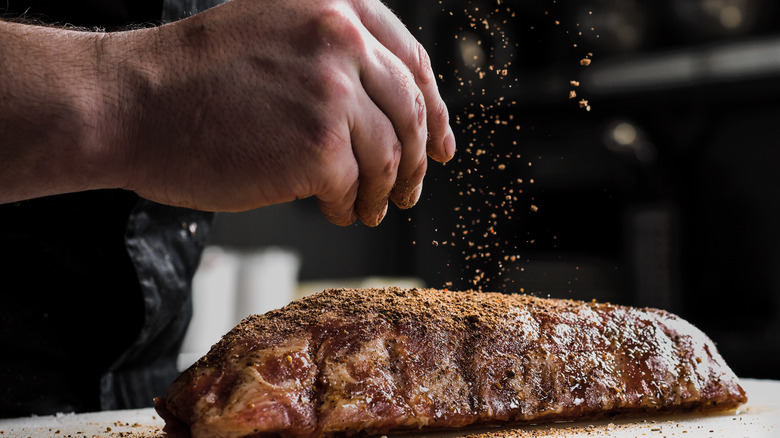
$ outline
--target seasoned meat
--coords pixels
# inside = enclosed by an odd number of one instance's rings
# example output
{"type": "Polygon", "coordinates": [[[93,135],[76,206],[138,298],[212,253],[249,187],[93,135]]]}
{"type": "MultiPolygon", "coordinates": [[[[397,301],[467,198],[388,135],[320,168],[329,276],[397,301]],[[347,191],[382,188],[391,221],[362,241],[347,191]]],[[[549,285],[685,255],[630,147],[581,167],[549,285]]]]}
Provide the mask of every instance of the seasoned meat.
{"type": "Polygon", "coordinates": [[[734,408],[746,401],[746,395],[710,340],[691,324],[665,311],[568,300],[542,299],[523,295],[393,288],[357,290],[330,290],[295,302],[282,309],[245,319],[172,384],[166,398],[157,400],[158,409],[173,430],[178,422],[195,437],[235,437],[277,435],[295,437],[319,437],[360,432],[378,434],[393,431],[594,418],[612,415],[734,408]]]}

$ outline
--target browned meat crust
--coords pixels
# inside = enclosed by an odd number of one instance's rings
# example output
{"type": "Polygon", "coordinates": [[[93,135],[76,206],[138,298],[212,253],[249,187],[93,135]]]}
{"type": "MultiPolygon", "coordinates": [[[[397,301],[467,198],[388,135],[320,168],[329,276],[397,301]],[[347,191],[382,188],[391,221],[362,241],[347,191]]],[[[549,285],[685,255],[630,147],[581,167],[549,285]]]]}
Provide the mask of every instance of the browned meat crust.
{"type": "Polygon", "coordinates": [[[296,437],[314,437],[361,432],[374,434],[398,430],[579,419],[621,414],[733,408],[747,401],[744,392],[708,337],[687,322],[661,310],[504,294],[393,289],[329,290],[293,303],[283,309],[245,319],[171,386],[163,410],[189,425],[194,437],[232,437],[278,435],[296,437]]]}

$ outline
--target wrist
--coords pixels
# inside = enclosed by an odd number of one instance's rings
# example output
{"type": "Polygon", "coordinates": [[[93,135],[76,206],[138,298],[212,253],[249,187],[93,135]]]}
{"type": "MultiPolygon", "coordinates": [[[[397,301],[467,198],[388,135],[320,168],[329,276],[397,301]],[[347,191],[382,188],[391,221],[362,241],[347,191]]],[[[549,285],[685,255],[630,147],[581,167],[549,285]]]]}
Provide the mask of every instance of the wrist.
{"type": "Polygon", "coordinates": [[[177,54],[182,51],[178,40],[180,31],[175,27],[169,25],[130,31],[98,34],[95,42],[96,100],[89,106],[87,127],[98,127],[85,132],[85,144],[91,144],[96,157],[102,168],[108,170],[105,181],[113,187],[128,189],[143,194],[148,191],[160,169],[172,170],[169,165],[176,160],[167,151],[169,145],[175,143],[187,128],[176,122],[176,110],[185,103],[172,101],[170,96],[171,76],[185,68],[183,60],[177,54]]]}
{"type": "Polygon", "coordinates": [[[0,170],[0,203],[56,194],[102,188],[122,187],[124,178],[122,167],[126,157],[126,143],[120,141],[123,124],[121,110],[125,106],[120,99],[120,64],[106,59],[101,48],[108,34],[76,31],[4,22],[0,21],[0,35],[5,44],[0,49],[0,97],[0,160],[4,165],[0,170]]]}
{"type": "Polygon", "coordinates": [[[151,111],[147,105],[155,80],[154,53],[146,48],[152,29],[134,31],[93,34],[93,61],[95,75],[92,89],[85,92],[83,102],[83,120],[81,125],[84,129],[81,133],[84,154],[88,159],[93,176],[103,187],[133,189],[139,166],[137,162],[139,145],[145,141],[143,137],[143,121],[151,111]]]}

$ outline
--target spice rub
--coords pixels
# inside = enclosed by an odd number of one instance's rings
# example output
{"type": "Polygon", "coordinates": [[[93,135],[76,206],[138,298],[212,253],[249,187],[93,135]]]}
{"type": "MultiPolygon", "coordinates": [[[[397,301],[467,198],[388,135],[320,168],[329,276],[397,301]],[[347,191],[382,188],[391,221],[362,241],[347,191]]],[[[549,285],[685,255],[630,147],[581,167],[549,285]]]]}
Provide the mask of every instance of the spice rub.
{"type": "Polygon", "coordinates": [[[618,414],[638,414],[734,408],[746,401],[746,395],[710,340],[695,327],[668,312],[598,303],[493,293],[388,288],[357,290],[329,290],[295,302],[282,309],[246,318],[171,386],[167,398],[158,400],[158,407],[169,424],[180,423],[194,436],[237,437],[270,434],[298,437],[316,437],[359,432],[378,434],[393,431],[597,418],[618,414]]]}

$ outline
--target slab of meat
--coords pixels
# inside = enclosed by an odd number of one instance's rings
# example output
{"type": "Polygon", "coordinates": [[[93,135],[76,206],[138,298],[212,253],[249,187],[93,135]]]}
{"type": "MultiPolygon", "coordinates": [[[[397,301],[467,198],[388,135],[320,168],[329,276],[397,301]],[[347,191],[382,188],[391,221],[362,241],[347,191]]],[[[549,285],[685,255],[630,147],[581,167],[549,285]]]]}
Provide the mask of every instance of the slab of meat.
{"type": "Polygon", "coordinates": [[[391,288],[358,290],[330,290],[295,302],[282,309],[245,319],[172,384],[166,397],[155,401],[171,432],[179,425],[196,437],[236,437],[277,435],[293,437],[318,437],[358,433],[380,434],[392,431],[581,419],[616,415],[734,408],[747,401],[744,391],[711,342],[702,332],[678,317],[664,311],[576,301],[544,299],[521,295],[391,288]]]}

